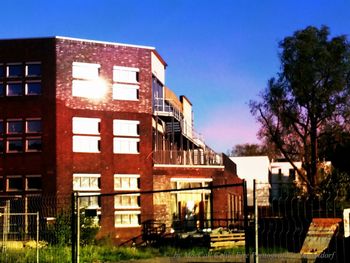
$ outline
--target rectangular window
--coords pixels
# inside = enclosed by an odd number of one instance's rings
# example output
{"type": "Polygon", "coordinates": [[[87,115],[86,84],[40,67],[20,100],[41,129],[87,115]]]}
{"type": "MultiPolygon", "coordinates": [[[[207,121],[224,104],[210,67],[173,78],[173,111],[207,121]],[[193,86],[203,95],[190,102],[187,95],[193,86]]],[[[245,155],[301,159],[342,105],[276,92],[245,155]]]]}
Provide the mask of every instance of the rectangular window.
{"type": "Polygon", "coordinates": [[[97,98],[101,97],[103,87],[100,86],[99,83],[93,81],[85,80],[73,80],[72,87],[72,96],[78,97],[91,98],[97,98]],[[101,95],[100,93],[99,91],[101,91],[101,95]]]}
{"type": "Polygon", "coordinates": [[[5,94],[4,88],[4,84],[2,83],[0,83],[0,97],[3,97],[5,94]]]}
{"type": "Polygon", "coordinates": [[[114,82],[131,83],[138,83],[139,81],[139,69],[137,68],[126,67],[114,66],[113,69],[113,80],[114,82]]]}
{"type": "Polygon", "coordinates": [[[100,137],[96,136],[73,136],[73,152],[77,152],[94,153],[99,153],[100,151],[100,137]]]}
{"type": "Polygon", "coordinates": [[[42,190],[42,177],[39,175],[28,175],[26,178],[26,190],[30,191],[37,190],[42,190]]]}
{"type": "Polygon", "coordinates": [[[6,95],[9,96],[22,96],[23,94],[22,83],[20,82],[11,82],[13,83],[8,83],[7,86],[7,90],[6,95]]]}
{"type": "Polygon", "coordinates": [[[10,153],[15,153],[22,152],[23,150],[23,143],[22,138],[8,138],[7,141],[7,152],[10,153]]]}
{"type": "Polygon", "coordinates": [[[83,196],[79,197],[80,207],[81,208],[97,209],[100,208],[100,198],[97,194],[89,193],[84,193],[87,195],[94,195],[92,196],[83,196]]]}
{"type": "Polygon", "coordinates": [[[22,120],[8,120],[7,123],[7,134],[22,134],[23,132],[23,124],[22,120]]]}
{"type": "Polygon", "coordinates": [[[115,174],[114,177],[114,190],[139,190],[139,185],[140,175],[134,174],[115,174]]]}
{"type": "Polygon", "coordinates": [[[140,208],[140,194],[126,194],[124,195],[116,195],[115,197],[114,204],[115,208],[140,208]]]}
{"type": "Polygon", "coordinates": [[[97,118],[74,117],[73,117],[72,121],[73,133],[76,134],[98,135],[100,134],[100,125],[101,119],[97,118]]]}
{"type": "Polygon", "coordinates": [[[4,140],[2,139],[0,139],[0,153],[3,153],[4,151],[4,140]]]}
{"type": "Polygon", "coordinates": [[[1,136],[4,132],[4,128],[3,124],[4,124],[3,120],[0,120],[0,134],[1,136]]]}
{"type": "Polygon", "coordinates": [[[41,63],[39,62],[31,62],[26,64],[26,76],[29,77],[40,77],[41,75],[41,63]]]}
{"type": "Polygon", "coordinates": [[[10,191],[22,191],[23,189],[22,176],[8,176],[7,179],[7,190],[10,191]]]}
{"type": "Polygon", "coordinates": [[[4,190],[4,180],[3,176],[0,176],[0,192],[3,192],[4,190]]]}
{"type": "Polygon", "coordinates": [[[25,94],[28,95],[40,95],[42,91],[41,82],[27,82],[25,86],[25,94]]]}
{"type": "Polygon", "coordinates": [[[116,119],[117,120],[113,120],[113,135],[120,136],[139,136],[139,121],[128,120],[124,120],[116,119]]]}
{"type": "Polygon", "coordinates": [[[92,80],[95,79],[95,80],[99,78],[99,71],[100,65],[98,64],[91,63],[73,62],[72,69],[72,74],[73,78],[82,79],[92,80]]]}
{"type": "Polygon", "coordinates": [[[0,78],[4,78],[5,75],[4,70],[4,65],[2,64],[0,64],[0,78]]]}
{"type": "Polygon", "coordinates": [[[39,137],[35,138],[26,138],[26,152],[38,152],[42,151],[42,139],[39,137]]]}
{"type": "Polygon", "coordinates": [[[101,175],[99,174],[73,174],[73,190],[76,191],[92,191],[92,190],[96,191],[100,190],[100,179],[101,175]]]}
{"type": "Polygon", "coordinates": [[[140,226],[140,211],[115,211],[115,227],[136,227],[140,226]]]}
{"type": "Polygon", "coordinates": [[[118,84],[114,84],[113,87],[113,100],[128,100],[135,101],[139,99],[139,85],[134,85],[118,84]]]}
{"type": "Polygon", "coordinates": [[[114,153],[125,154],[138,154],[139,152],[139,145],[140,139],[138,138],[114,138],[113,143],[113,145],[114,153]]]}
{"type": "Polygon", "coordinates": [[[26,133],[41,133],[42,131],[42,123],[41,119],[27,119],[26,122],[26,133]]]}
{"type": "Polygon", "coordinates": [[[7,77],[12,78],[22,77],[23,75],[23,68],[21,63],[14,63],[12,64],[8,64],[7,67],[7,77]]]}

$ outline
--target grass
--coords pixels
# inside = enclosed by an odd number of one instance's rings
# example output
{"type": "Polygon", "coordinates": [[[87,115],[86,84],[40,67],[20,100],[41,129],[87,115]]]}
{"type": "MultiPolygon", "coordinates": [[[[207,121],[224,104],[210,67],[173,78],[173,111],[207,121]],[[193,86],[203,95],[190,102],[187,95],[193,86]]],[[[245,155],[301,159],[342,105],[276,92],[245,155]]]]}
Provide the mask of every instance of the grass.
{"type": "MultiPolygon", "coordinates": [[[[235,248],[217,251],[209,251],[209,248],[202,247],[180,248],[171,246],[138,248],[122,247],[118,247],[110,245],[87,245],[81,247],[80,254],[80,262],[89,263],[116,262],[123,260],[140,259],[144,259],[158,257],[194,257],[218,255],[244,254],[244,247],[235,248]]],[[[51,246],[53,245],[39,249],[40,262],[54,263],[58,262],[63,263],[67,263],[71,262],[71,248],[67,246],[51,246]]],[[[19,263],[25,263],[36,262],[36,250],[32,248],[22,248],[20,249],[8,249],[5,253],[1,253],[0,258],[0,262],[19,263]]],[[[279,253],[286,251],[273,249],[271,250],[260,251],[260,253],[279,253]]]]}

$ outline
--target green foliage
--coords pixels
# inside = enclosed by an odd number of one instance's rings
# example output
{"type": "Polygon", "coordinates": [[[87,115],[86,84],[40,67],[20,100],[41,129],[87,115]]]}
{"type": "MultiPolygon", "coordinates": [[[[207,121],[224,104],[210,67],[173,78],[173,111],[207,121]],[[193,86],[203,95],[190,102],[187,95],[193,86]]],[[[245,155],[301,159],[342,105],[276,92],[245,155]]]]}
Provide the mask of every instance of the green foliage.
{"type": "Polygon", "coordinates": [[[350,185],[350,177],[347,173],[343,172],[341,172],[338,170],[334,170],[332,173],[327,176],[325,180],[322,181],[319,187],[319,194],[322,199],[327,200],[335,201],[338,205],[342,206],[350,201],[350,191],[349,193],[350,185]]]}
{"type": "MultiPolygon", "coordinates": [[[[71,244],[71,213],[61,213],[56,216],[55,222],[47,227],[47,234],[45,237],[50,244],[62,246],[69,244],[71,244]]],[[[87,245],[95,243],[95,237],[99,230],[99,225],[95,218],[91,217],[84,216],[84,211],[82,210],[80,218],[80,226],[81,232],[80,237],[81,245],[87,245]]]]}
{"type": "Polygon", "coordinates": [[[350,98],[349,94],[350,68],[350,46],[345,36],[330,37],[329,29],[323,25],[320,29],[310,26],[302,30],[297,31],[291,36],[285,38],[279,45],[280,49],[281,70],[276,77],[269,80],[267,87],[261,95],[260,101],[250,101],[251,111],[261,125],[259,133],[261,138],[273,144],[290,163],[307,185],[310,193],[314,191],[318,172],[319,150],[318,142],[323,135],[325,130],[333,129],[333,126],[347,128],[346,123],[349,111],[347,104],[350,98]],[[303,169],[299,169],[292,163],[296,161],[303,161],[303,169]]]}

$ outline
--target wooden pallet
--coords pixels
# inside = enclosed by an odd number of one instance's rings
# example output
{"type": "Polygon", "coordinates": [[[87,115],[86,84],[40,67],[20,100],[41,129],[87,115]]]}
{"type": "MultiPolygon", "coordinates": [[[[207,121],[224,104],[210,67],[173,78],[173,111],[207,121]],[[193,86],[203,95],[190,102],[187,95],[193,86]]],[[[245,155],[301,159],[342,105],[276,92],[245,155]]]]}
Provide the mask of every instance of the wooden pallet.
{"type": "Polygon", "coordinates": [[[210,234],[210,251],[215,250],[226,249],[230,248],[237,247],[245,246],[245,233],[227,233],[225,234],[210,234]]]}

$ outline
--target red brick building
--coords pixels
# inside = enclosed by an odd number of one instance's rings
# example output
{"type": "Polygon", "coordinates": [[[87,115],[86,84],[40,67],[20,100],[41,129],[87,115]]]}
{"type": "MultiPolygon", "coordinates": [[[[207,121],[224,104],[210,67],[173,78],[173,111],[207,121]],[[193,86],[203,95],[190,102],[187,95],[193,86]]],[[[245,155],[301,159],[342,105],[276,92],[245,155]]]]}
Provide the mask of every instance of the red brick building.
{"type": "Polygon", "coordinates": [[[57,37],[27,39],[0,40],[0,196],[4,198],[15,195],[25,198],[32,196],[54,196],[58,199],[70,196],[73,190],[87,196],[81,199],[81,207],[98,208],[101,227],[100,235],[111,235],[120,242],[140,234],[142,222],[148,219],[163,220],[169,227],[174,226],[173,222],[185,220],[192,209],[197,214],[202,227],[215,225],[215,220],[237,218],[242,210],[242,187],[202,190],[139,195],[137,191],[190,188],[242,182],[237,176],[235,164],[226,157],[211,150],[193,130],[193,119],[192,104],[185,96],[177,97],[165,84],[165,74],[166,64],[154,48],[150,47],[57,37]],[[119,196],[103,199],[98,194],[122,192],[133,191],[132,195],[119,196]]]}

